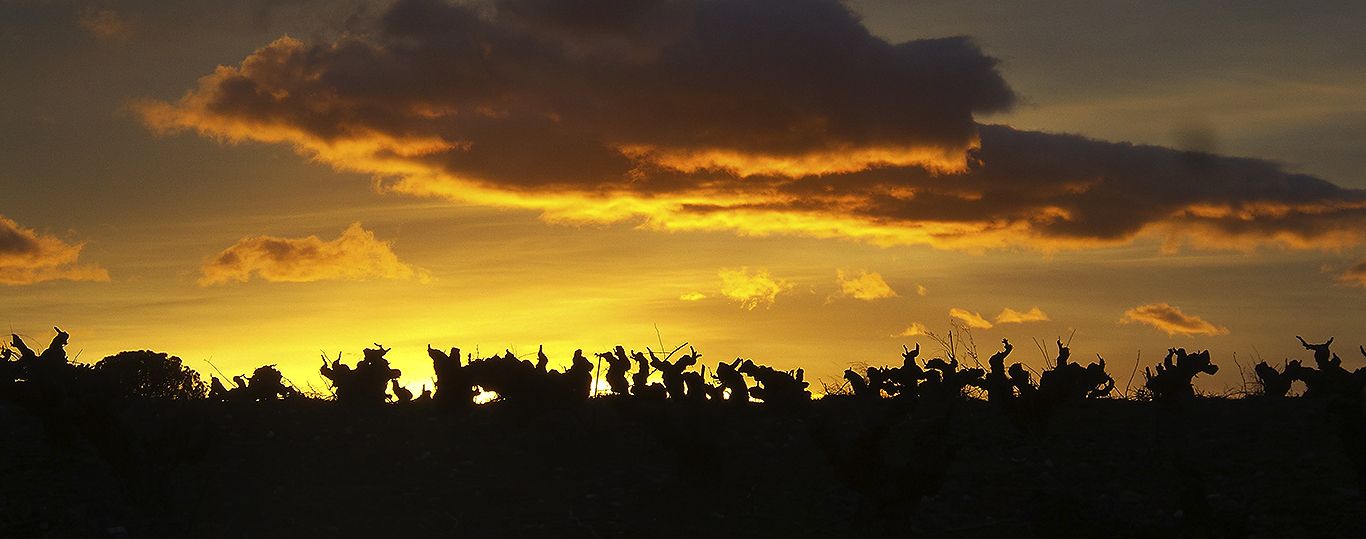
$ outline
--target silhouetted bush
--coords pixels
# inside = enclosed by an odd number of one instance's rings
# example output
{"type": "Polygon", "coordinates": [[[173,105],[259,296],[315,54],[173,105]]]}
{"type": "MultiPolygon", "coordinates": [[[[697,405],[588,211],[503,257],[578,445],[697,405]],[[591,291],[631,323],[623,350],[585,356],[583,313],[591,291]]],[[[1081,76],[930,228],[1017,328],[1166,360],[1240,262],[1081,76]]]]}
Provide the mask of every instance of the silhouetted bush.
{"type": "MultiPolygon", "coordinates": [[[[377,343],[375,349],[363,349],[363,359],[359,361],[354,369],[337,360],[328,365],[325,357],[319,373],[329,380],[335,388],[337,401],[350,404],[383,404],[386,400],[386,393],[391,380],[396,380],[402,375],[400,370],[391,368],[385,355],[390,350],[377,343]]],[[[287,396],[286,388],[282,383],[278,372],[267,372],[259,369],[252,379],[250,386],[255,387],[261,377],[262,391],[257,393],[257,398],[272,398],[276,395],[287,396]]]]}
{"type": "Polygon", "coordinates": [[[1284,398],[1290,390],[1293,382],[1297,379],[1299,370],[1303,369],[1300,361],[1289,361],[1283,370],[1278,371],[1264,361],[1257,364],[1254,368],[1260,387],[1260,394],[1265,397],[1272,398],[1284,398]]]}
{"type": "Polygon", "coordinates": [[[120,396],[127,398],[161,399],[168,400],[184,400],[204,398],[207,388],[199,373],[183,365],[181,358],[164,353],[147,350],[123,351],[105,358],[95,364],[94,369],[107,381],[115,386],[120,396]]]}
{"type": "Polygon", "coordinates": [[[1145,368],[1145,387],[1153,394],[1153,400],[1167,402],[1180,402],[1194,399],[1196,395],[1192,381],[1200,372],[1212,375],[1218,372],[1218,366],[1213,364],[1208,350],[1190,354],[1183,348],[1171,348],[1161,364],[1157,365],[1155,375],[1150,368],[1145,368]]]}

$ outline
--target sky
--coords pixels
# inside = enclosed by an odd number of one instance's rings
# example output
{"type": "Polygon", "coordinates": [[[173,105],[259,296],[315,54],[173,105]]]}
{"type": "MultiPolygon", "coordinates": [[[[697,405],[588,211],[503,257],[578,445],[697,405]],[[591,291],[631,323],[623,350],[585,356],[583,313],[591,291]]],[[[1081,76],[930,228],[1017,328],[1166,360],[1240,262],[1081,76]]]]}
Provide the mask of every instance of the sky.
{"type": "Polygon", "coordinates": [[[45,344],[55,325],[72,333],[71,353],[87,363],[128,348],[166,351],[203,373],[242,373],[274,363],[299,386],[319,386],[320,353],[356,360],[362,348],[381,342],[413,388],[431,379],[425,347],[531,354],[542,344],[553,363],[566,364],[574,349],[697,347],[708,365],[742,356],[834,383],[849,365],[896,363],[903,344],[942,354],[928,334],[966,325],[982,357],[1008,337],[1017,347],[1010,359],[1042,367],[1047,343],[1068,339],[1078,360],[1103,356],[1122,388],[1136,364],[1155,364],[1169,346],[1211,350],[1222,371],[1203,385],[1212,392],[1241,384],[1238,366],[1308,357],[1293,337],[1335,341],[1347,367],[1366,364],[1354,348],[1366,335],[1366,97],[1366,7],[1357,2],[1243,2],[999,2],[606,0],[368,1],[0,1],[0,294],[10,330],[45,344]]]}

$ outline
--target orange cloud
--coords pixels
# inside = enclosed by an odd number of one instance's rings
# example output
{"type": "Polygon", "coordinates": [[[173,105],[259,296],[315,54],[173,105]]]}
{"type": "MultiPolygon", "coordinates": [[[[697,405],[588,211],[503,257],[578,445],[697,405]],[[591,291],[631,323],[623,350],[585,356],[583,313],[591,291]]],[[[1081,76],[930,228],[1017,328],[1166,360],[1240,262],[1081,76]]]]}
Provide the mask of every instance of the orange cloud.
{"type": "Polygon", "coordinates": [[[1224,327],[1217,326],[1196,316],[1185,314],[1180,308],[1164,303],[1158,303],[1139,306],[1126,310],[1120,322],[1124,323],[1135,322],[1149,325],[1170,335],[1221,335],[1226,334],[1230,331],[1224,327]]]}
{"type": "Polygon", "coordinates": [[[773,278],[767,270],[759,269],[751,273],[747,267],[742,267],[737,269],[723,269],[718,272],[722,282],[721,292],[723,296],[739,302],[743,309],[752,310],[760,305],[771,306],[776,302],[777,295],[792,288],[792,284],[784,280],[773,278]]]}
{"type": "Polygon", "coordinates": [[[1025,312],[1020,312],[1007,307],[999,314],[995,318],[996,324],[1020,323],[1024,323],[1050,320],[1049,316],[1038,307],[1036,306],[1025,312]]]}
{"type": "Polygon", "coordinates": [[[930,334],[929,329],[923,324],[919,322],[913,322],[912,324],[898,334],[892,336],[895,337],[903,337],[924,336],[930,334]]]}
{"type": "Polygon", "coordinates": [[[35,230],[22,227],[12,220],[0,215],[0,285],[24,285],[57,280],[106,282],[110,280],[107,270],[95,265],[79,265],[78,259],[84,244],[70,244],[52,236],[39,234],[35,230]]]}
{"type": "Polygon", "coordinates": [[[857,275],[848,274],[843,270],[837,270],[837,280],[841,289],[841,295],[861,300],[870,301],[887,298],[897,297],[898,295],[885,281],[878,273],[860,270],[857,275]]]}
{"type": "Polygon", "coordinates": [[[994,325],[985,319],[978,313],[959,308],[950,308],[949,315],[953,318],[960,320],[969,327],[975,329],[991,329],[994,325]]]}
{"type": "Polygon", "coordinates": [[[1274,163],[976,124],[974,114],[1009,109],[1015,98],[991,59],[965,38],[928,39],[892,44],[871,34],[844,4],[835,0],[794,0],[790,2],[653,2],[631,10],[608,10],[603,3],[493,0],[475,3],[399,2],[331,42],[308,43],[286,36],[260,48],[236,66],[220,66],[177,102],[145,101],[137,107],[145,123],[159,133],[190,131],[226,142],[286,144],[304,156],[341,170],[373,174],[384,192],[443,198],[464,203],[539,211],[548,222],[633,222],[656,230],[728,230],[744,235],[786,234],[976,251],[1024,246],[1047,251],[1120,245],[1140,237],[1162,238],[1170,249],[1187,244],[1203,248],[1253,248],[1268,244],[1296,248],[1336,249],[1366,242],[1366,192],[1283,170],[1274,163]],[[749,34],[771,36],[765,40],[735,40],[749,34]]]}
{"type": "Polygon", "coordinates": [[[807,176],[858,172],[874,167],[920,167],[943,173],[963,172],[967,170],[966,154],[979,145],[975,137],[964,143],[950,147],[910,146],[903,147],[865,148],[850,146],[820,150],[798,155],[771,155],[712,149],[685,150],[681,149],[664,150],[643,146],[629,146],[619,148],[622,153],[634,159],[683,172],[723,171],[739,177],[764,176],[781,176],[791,178],[807,176]]]}
{"type": "Polygon", "coordinates": [[[694,291],[683,294],[679,297],[679,300],[692,302],[693,301],[699,301],[704,299],[708,296],[700,292],[694,291]]]}
{"type": "Polygon", "coordinates": [[[1346,269],[1343,273],[1338,276],[1338,281],[1344,284],[1358,286],[1366,287],[1366,259],[1364,259],[1346,269]]]}
{"type": "Polygon", "coordinates": [[[300,238],[285,238],[262,236],[244,238],[205,263],[201,270],[200,286],[208,286],[249,281],[253,275],[270,282],[308,282],[326,280],[359,280],[374,279],[427,281],[431,277],[425,270],[415,269],[399,260],[388,242],[379,240],[359,223],[353,223],[335,240],[325,241],[315,236],[300,238]]]}

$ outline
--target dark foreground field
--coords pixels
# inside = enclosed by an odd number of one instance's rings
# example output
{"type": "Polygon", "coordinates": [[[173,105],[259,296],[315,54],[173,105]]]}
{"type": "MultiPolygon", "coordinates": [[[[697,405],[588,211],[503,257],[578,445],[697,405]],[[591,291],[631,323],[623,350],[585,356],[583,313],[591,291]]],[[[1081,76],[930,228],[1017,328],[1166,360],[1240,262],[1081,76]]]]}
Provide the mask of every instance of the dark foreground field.
{"type": "Polygon", "coordinates": [[[858,489],[860,453],[849,445],[870,412],[850,401],[815,401],[809,410],[786,413],[755,407],[734,410],[596,400],[574,410],[535,413],[497,404],[455,414],[413,405],[354,410],[319,401],[132,405],[119,413],[118,437],[131,451],[97,450],[85,437],[68,432],[46,433],[42,422],[18,409],[0,404],[0,537],[858,537],[862,536],[987,537],[1129,536],[1366,537],[1366,506],[1331,419],[1313,401],[1200,400],[1178,415],[1164,414],[1152,403],[1104,400],[1061,411],[1043,436],[1023,435],[983,402],[961,402],[949,410],[917,410],[880,445],[889,464],[870,471],[900,470],[899,480],[930,482],[942,470],[943,483],[936,494],[904,503],[872,500],[858,489]],[[1193,518],[1182,511],[1193,497],[1208,501],[1209,514],[1193,518]]]}

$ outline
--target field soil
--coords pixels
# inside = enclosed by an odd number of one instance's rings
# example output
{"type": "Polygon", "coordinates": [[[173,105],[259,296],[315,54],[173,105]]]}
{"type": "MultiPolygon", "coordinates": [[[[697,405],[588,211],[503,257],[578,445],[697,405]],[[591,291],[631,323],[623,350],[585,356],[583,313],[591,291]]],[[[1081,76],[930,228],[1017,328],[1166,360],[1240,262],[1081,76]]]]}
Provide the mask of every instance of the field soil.
{"type": "Polygon", "coordinates": [[[503,402],[455,412],[417,405],[353,409],[326,402],[301,400],[261,403],[135,403],[110,412],[103,428],[55,425],[11,405],[0,405],[0,537],[189,537],[193,538],[430,537],[1182,537],[1366,537],[1366,504],[1332,419],[1312,400],[1201,399],[1180,412],[1163,411],[1153,403],[1105,400],[1062,410],[1043,433],[1022,433],[985,402],[966,401],[945,409],[916,409],[877,446],[889,470],[942,471],[942,482],[933,495],[892,502],[874,500],[859,488],[849,461],[830,452],[828,440],[855,440],[878,408],[830,398],[787,413],[758,406],[727,408],[600,399],[569,410],[526,410],[503,402]],[[1208,513],[1187,515],[1191,499],[1204,500],[1208,513]],[[943,452],[920,452],[929,435],[943,452]]]}

